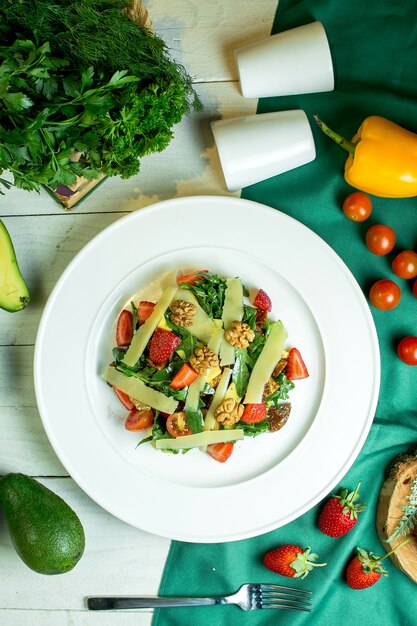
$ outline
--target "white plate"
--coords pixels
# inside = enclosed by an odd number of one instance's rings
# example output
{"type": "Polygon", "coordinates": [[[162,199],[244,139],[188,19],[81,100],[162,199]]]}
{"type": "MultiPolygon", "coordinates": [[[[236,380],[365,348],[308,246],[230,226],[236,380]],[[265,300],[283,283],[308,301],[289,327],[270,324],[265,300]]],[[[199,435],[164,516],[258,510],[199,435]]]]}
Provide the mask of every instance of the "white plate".
{"type": "Polygon", "coordinates": [[[151,533],[190,542],[220,542],[255,536],[290,522],[313,506],[334,487],[356,459],[371,425],[378,397],[380,372],[378,343],[372,318],[363,294],[346,266],[327,244],[299,222],[271,208],[243,199],[205,196],[169,200],[125,216],[99,234],[75,257],[56,285],[45,308],[37,336],[35,352],[35,390],[43,423],[53,448],[72,477],[91,498],[119,518],[151,533]],[[311,376],[298,382],[291,395],[293,410],[283,430],[240,442],[229,460],[221,465],[197,449],[181,456],[160,453],[147,445],[136,448],[140,435],[124,430],[125,410],[99,374],[112,359],[115,319],[126,302],[155,277],[176,267],[182,270],[192,267],[209,269],[225,276],[240,276],[248,288],[263,288],[273,300],[272,318],[281,318],[289,333],[288,345],[299,347],[311,376]]]}

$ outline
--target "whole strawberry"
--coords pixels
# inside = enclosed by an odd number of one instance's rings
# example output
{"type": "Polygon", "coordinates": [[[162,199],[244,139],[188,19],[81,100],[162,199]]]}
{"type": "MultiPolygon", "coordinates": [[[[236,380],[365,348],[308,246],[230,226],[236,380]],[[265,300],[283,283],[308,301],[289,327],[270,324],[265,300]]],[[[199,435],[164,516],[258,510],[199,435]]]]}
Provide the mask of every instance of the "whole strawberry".
{"type": "Polygon", "coordinates": [[[270,570],[276,573],[292,578],[305,578],[314,567],[319,567],[327,565],[326,563],[321,564],[313,562],[318,558],[316,554],[311,554],[311,548],[307,547],[304,551],[300,546],[293,544],[286,544],[273,549],[266,553],[263,558],[263,564],[270,570]]]}
{"type": "Polygon", "coordinates": [[[354,503],[359,496],[360,480],[354,492],[350,492],[345,488],[341,489],[340,494],[332,496],[325,504],[320,514],[318,524],[321,532],[331,537],[339,537],[344,535],[350,531],[357,523],[358,513],[364,511],[366,507],[363,503],[354,503]]]}
{"type": "Polygon", "coordinates": [[[349,563],[346,570],[346,581],[350,588],[357,590],[361,590],[372,586],[383,576],[387,576],[388,572],[382,567],[381,562],[395,552],[399,548],[410,541],[412,537],[407,537],[393,549],[384,555],[380,557],[375,556],[372,552],[367,552],[361,548],[357,548],[357,554],[349,563]]]}

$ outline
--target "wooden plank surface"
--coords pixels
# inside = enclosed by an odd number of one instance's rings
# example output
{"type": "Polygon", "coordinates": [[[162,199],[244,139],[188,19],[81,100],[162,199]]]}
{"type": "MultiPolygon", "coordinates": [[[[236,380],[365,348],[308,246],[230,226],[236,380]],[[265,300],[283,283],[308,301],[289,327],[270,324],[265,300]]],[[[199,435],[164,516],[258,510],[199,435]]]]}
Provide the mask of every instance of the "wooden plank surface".
{"type": "Polygon", "coordinates": [[[237,47],[269,35],[277,2],[273,0],[265,0],[261,3],[246,0],[208,3],[202,0],[144,0],[155,29],[165,40],[173,56],[186,66],[204,105],[203,112],[184,119],[175,129],[174,139],[164,152],[143,158],[139,175],[126,181],[116,178],[107,181],[71,213],[65,212],[46,192],[28,193],[13,189],[0,198],[0,211],[14,242],[19,263],[32,295],[32,302],[26,310],[12,315],[0,310],[0,473],[19,471],[36,477],[65,499],[78,513],[86,530],[87,544],[85,555],[73,571],[62,576],[46,577],[32,572],[20,560],[11,543],[4,520],[0,514],[0,558],[3,574],[0,590],[0,624],[6,626],[88,626],[99,623],[103,626],[150,626],[152,612],[93,614],[86,610],[84,598],[89,594],[153,594],[157,592],[170,541],[143,532],[124,523],[103,510],[76,485],[58,459],[45,434],[36,404],[33,382],[33,353],[38,324],[49,293],[67,265],[91,238],[126,213],[171,197],[201,194],[227,195],[210,127],[211,120],[255,113],[257,101],[242,98],[232,51],[237,47]]]}

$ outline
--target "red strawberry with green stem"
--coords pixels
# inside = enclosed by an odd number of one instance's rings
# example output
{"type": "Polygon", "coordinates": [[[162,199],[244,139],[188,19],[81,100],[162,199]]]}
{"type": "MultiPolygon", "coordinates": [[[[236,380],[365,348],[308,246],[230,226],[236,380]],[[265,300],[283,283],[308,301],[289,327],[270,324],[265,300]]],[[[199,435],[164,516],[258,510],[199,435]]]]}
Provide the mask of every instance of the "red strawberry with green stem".
{"type": "Polygon", "coordinates": [[[263,564],[270,570],[276,573],[292,578],[305,578],[314,567],[321,567],[327,565],[326,563],[317,563],[313,562],[319,557],[315,554],[311,554],[311,548],[307,547],[304,551],[300,546],[293,544],[286,544],[273,549],[266,553],[263,558],[263,564]]]}
{"type": "Polygon", "coordinates": [[[385,577],[388,573],[381,564],[381,561],[393,554],[399,548],[410,541],[412,537],[408,537],[393,549],[381,557],[377,557],[371,552],[367,552],[361,548],[357,548],[357,554],[348,564],[346,572],[346,580],[350,588],[357,590],[361,590],[374,585],[384,575],[385,577]]]}
{"type": "Polygon", "coordinates": [[[360,481],[354,491],[349,493],[348,489],[342,488],[339,495],[332,496],[326,503],[320,514],[318,522],[319,528],[322,533],[331,537],[339,537],[345,535],[356,525],[358,517],[358,513],[364,511],[366,507],[364,503],[354,503],[359,495],[360,481]]]}

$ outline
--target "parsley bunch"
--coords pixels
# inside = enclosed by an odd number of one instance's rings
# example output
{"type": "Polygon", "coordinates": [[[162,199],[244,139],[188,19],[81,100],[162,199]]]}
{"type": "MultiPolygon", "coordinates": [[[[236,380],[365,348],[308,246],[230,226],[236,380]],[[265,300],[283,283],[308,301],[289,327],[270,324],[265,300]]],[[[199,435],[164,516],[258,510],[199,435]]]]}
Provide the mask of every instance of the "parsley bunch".
{"type": "Polygon", "coordinates": [[[15,185],[26,190],[38,190],[41,183],[55,189],[59,184],[71,185],[79,175],[91,180],[102,174],[129,177],[139,172],[141,156],[164,149],[173,137],[172,127],[193,108],[201,107],[185,69],[169,57],[163,40],[147,29],[129,20],[127,11],[131,8],[130,0],[3,0],[0,7],[0,173],[7,169],[13,173],[15,185]]]}

